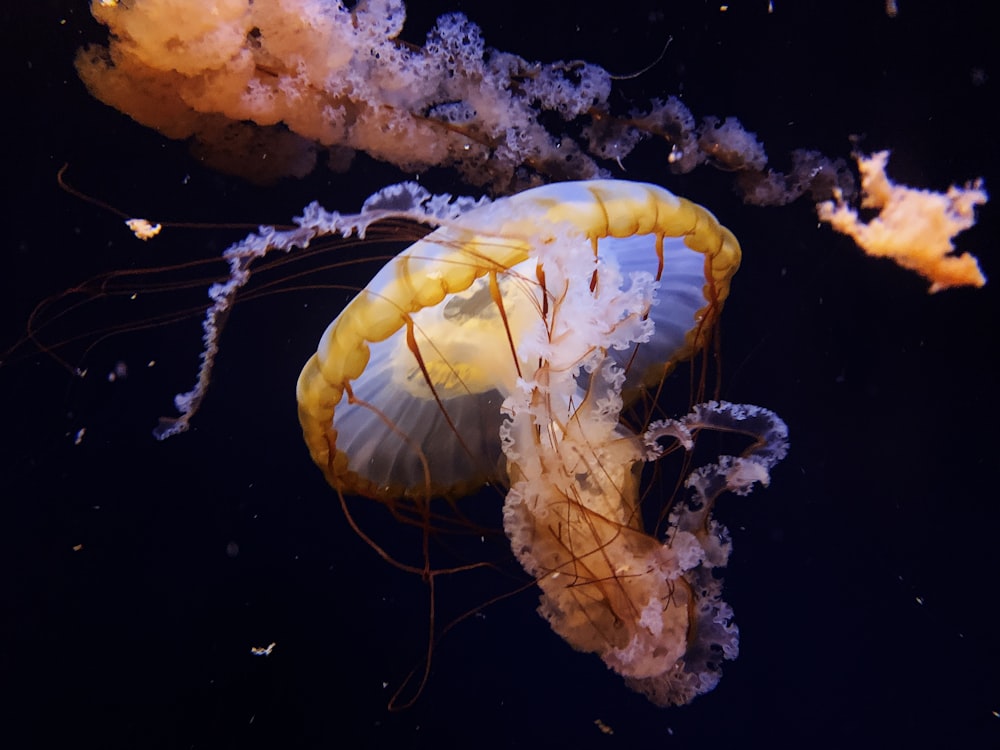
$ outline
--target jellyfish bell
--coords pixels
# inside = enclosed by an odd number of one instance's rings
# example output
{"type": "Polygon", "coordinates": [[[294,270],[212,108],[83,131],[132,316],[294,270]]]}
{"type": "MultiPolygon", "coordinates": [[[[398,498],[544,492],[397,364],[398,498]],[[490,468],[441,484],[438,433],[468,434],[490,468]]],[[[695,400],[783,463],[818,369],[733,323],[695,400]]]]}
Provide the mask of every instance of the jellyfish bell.
{"type": "Polygon", "coordinates": [[[657,186],[621,181],[553,183],[459,213],[390,261],[328,327],[298,380],[299,419],[313,460],[338,493],[364,495],[389,504],[407,497],[420,517],[434,497],[457,498],[490,481],[508,487],[502,521],[516,558],[541,588],[540,613],[573,648],[595,654],[658,705],[684,704],[717,684],[720,660],[736,656],[738,635],[714,571],[728,560],[728,533],[709,516],[716,497],[727,489],[744,495],[784,455],[786,434],[781,420],[766,410],[717,402],[700,405],[685,418],[650,426],[643,438],[621,419],[626,400],[705,347],[741,260],[738,242],[708,211],[657,186]],[[658,440],[669,436],[691,449],[695,432],[704,429],[743,433],[756,441],[741,457],[725,456],[692,475],[693,502],[673,509],[665,542],[646,532],[639,506],[639,468],[662,453],[658,440]]]}
{"type": "MultiPolygon", "coordinates": [[[[390,261],[329,326],[298,380],[299,417],[310,452],[332,485],[349,492],[377,497],[456,495],[496,478],[501,404],[536,366],[524,342],[544,335],[547,308],[561,322],[565,315],[578,316],[565,292],[554,291],[546,280],[556,264],[569,266],[598,292],[605,292],[602,276],[621,278],[633,294],[650,297],[627,316],[637,325],[645,319],[659,331],[653,341],[612,346],[593,336],[581,358],[603,350],[627,373],[626,388],[650,382],[702,347],[728,293],[729,282],[739,263],[739,244],[707,211],[660,188],[621,181],[551,184],[482,206],[441,227],[390,261]],[[668,303],[650,296],[654,284],[668,303]]],[[[572,396],[583,402],[583,388],[572,396]]]]}

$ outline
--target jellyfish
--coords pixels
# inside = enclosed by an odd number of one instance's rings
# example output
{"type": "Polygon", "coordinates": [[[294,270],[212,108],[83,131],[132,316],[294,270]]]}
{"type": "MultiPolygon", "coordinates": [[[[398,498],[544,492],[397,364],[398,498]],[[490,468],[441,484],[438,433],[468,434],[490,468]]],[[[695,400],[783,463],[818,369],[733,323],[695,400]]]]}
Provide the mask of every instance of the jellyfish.
{"type": "Polygon", "coordinates": [[[91,13],[110,30],[109,44],[81,48],[75,62],[80,78],[95,97],[170,138],[189,140],[198,157],[217,168],[266,185],[285,175],[301,177],[313,170],[322,152],[333,171],[345,171],[359,152],[412,172],[436,166],[453,167],[465,182],[503,195],[551,181],[608,177],[644,139],[663,140],[671,147],[664,169],[684,174],[705,163],[742,176],[740,188],[749,202],[765,205],[784,204],[810,192],[818,201],[831,197],[834,187],[850,198],[855,186],[844,162],[807,149],[795,152],[787,175],[770,164],[762,142],[733,116],[697,118],[678,96],[654,98],[623,113],[614,113],[610,100],[615,76],[600,66],[583,60],[533,61],[487,46],[481,29],[462,13],[442,14],[420,45],[402,40],[407,8],[402,0],[371,0],[349,8],[338,0],[289,0],[280,3],[216,2],[209,7],[196,0],[91,0],[91,13]]]}
{"type": "Polygon", "coordinates": [[[711,515],[717,496],[728,490],[740,495],[769,482],[769,472],[787,451],[787,429],[776,415],[760,407],[713,401],[695,405],[687,416],[631,427],[621,418],[624,407],[708,344],[742,257],[737,239],[708,211],[655,185],[612,180],[550,184],[491,202],[432,195],[413,183],[392,186],[371,197],[358,215],[341,215],[310,206],[291,231],[263,230],[229,249],[232,277],[212,290],[215,303],[206,320],[206,353],[196,389],[176,398],[183,415],[162,421],[159,438],[185,430],[208,386],[221,322],[254,260],[269,252],[306,245],[319,235],[364,233],[374,221],[406,217],[438,228],[391,259],[329,325],[301,372],[296,389],[302,434],[313,460],[339,494],[372,497],[418,524],[433,524],[430,504],[436,497],[455,501],[489,482],[506,489],[502,522],[514,556],[541,589],[539,611],[555,632],[577,650],[594,653],[658,706],[684,704],[716,686],[723,660],[736,657],[739,638],[716,571],[727,565],[730,535],[711,515]],[[640,469],[663,454],[665,440],[690,451],[700,430],[744,434],[752,444],[738,456],[724,455],[689,474],[690,497],[671,508],[663,536],[646,530],[640,504],[640,469]]]}
{"type": "Polygon", "coordinates": [[[717,684],[720,660],[736,657],[739,636],[713,570],[727,564],[729,534],[709,516],[716,497],[727,489],[744,495],[756,483],[768,484],[769,470],[786,453],[786,428],[773,412],[716,401],[698,405],[687,417],[651,424],[643,436],[632,432],[620,419],[629,392],[655,382],[706,345],[741,259],[738,242],[708,211],[653,185],[614,181],[556,183],[477,207],[448,222],[391,260],[329,326],[300,376],[297,388],[300,424],[313,459],[336,490],[388,502],[405,495],[423,504],[436,495],[456,496],[491,480],[508,486],[502,520],[515,556],[541,589],[540,615],[575,649],[592,652],[658,705],[684,704],[717,684]],[[754,444],[742,457],[724,457],[690,475],[693,498],[672,511],[665,541],[645,532],[639,506],[638,468],[660,455],[659,438],[668,437],[690,450],[697,430],[725,430],[753,436],[754,444]]]}

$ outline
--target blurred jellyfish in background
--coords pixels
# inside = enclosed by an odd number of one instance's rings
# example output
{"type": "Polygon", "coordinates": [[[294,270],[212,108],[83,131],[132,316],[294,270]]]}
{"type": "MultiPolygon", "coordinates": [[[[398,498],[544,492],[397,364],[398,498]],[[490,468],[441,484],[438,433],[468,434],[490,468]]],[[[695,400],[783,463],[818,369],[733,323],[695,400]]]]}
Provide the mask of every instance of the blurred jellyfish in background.
{"type": "Polygon", "coordinates": [[[539,63],[487,47],[480,28],[459,12],[441,16],[421,47],[399,41],[407,14],[403,0],[371,0],[349,9],[338,1],[255,3],[231,0],[209,4],[156,0],[127,3],[93,0],[92,13],[111,33],[110,45],[82,48],[76,62],[80,76],[96,97],[172,138],[188,139],[208,163],[264,182],[313,170],[318,149],[324,149],[332,164],[346,170],[358,150],[411,172],[434,166],[454,167],[466,183],[504,194],[549,181],[603,177],[644,139],[662,139],[670,146],[664,170],[685,174],[704,162],[739,174],[738,184],[748,204],[781,205],[807,194],[820,203],[819,218],[852,237],[868,252],[893,259],[930,277],[933,291],[962,283],[981,286],[986,281],[971,255],[934,263],[952,251],[951,237],[974,224],[974,208],[988,199],[978,180],[939,196],[894,185],[885,175],[888,153],[861,159],[863,206],[883,209],[880,216],[862,228],[845,203],[855,197],[854,181],[845,163],[802,148],[793,152],[787,173],[771,168],[763,144],[734,117],[696,117],[679,98],[655,99],[623,114],[611,111],[612,75],[599,66],[580,60],[539,63]]]}

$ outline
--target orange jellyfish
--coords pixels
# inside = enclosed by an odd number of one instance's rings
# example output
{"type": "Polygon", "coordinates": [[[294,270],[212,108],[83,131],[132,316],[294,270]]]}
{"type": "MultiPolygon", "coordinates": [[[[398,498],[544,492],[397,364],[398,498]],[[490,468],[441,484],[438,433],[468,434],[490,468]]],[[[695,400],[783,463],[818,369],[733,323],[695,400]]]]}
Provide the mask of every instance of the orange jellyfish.
{"type": "Polygon", "coordinates": [[[704,347],[722,307],[741,256],[738,242],[709,212],[656,186],[620,181],[554,183],[442,218],[441,204],[408,185],[368,203],[365,213],[371,218],[388,207],[416,219],[433,212],[439,228],[391,260],[329,326],[300,376],[297,388],[300,421],[312,458],[339,493],[364,495],[389,504],[406,497],[417,514],[428,518],[431,498],[460,496],[491,480],[508,486],[502,521],[515,556],[541,589],[540,613],[574,649],[596,653],[631,686],[659,705],[683,704],[716,686],[722,660],[736,657],[739,636],[714,569],[726,565],[730,546],[727,532],[709,516],[716,497],[726,490],[746,494],[786,452],[784,423],[767,410],[717,401],[699,405],[687,416],[650,425],[642,436],[621,422],[625,400],[704,347]],[[639,506],[639,469],[660,455],[659,438],[670,437],[689,450],[699,429],[743,433],[755,442],[741,457],[724,456],[687,478],[694,497],[672,510],[665,540],[645,532],[639,506]]]}

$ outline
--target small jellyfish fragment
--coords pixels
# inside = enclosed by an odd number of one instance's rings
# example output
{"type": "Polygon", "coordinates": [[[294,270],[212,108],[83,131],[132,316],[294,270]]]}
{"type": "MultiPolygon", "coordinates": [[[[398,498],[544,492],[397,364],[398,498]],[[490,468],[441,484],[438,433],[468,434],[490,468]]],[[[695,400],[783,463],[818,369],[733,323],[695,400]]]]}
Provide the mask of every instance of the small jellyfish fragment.
{"type": "Polygon", "coordinates": [[[862,181],[862,208],[878,209],[878,215],[867,222],[835,192],[835,200],[822,202],[817,207],[820,220],[829,223],[833,229],[849,236],[870,256],[889,258],[904,268],[915,271],[931,281],[930,293],[958,286],[983,287],[986,281],[975,256],[967,252],[955,256],[952,238],[975,224],[975,207],[987,203],[988,196],[980,179],[959,187],[953,185],[943,193],[894,184],[885,174],[890,152],[882,151],[867,157],[858,154],[857,159],[862,181]]]}

